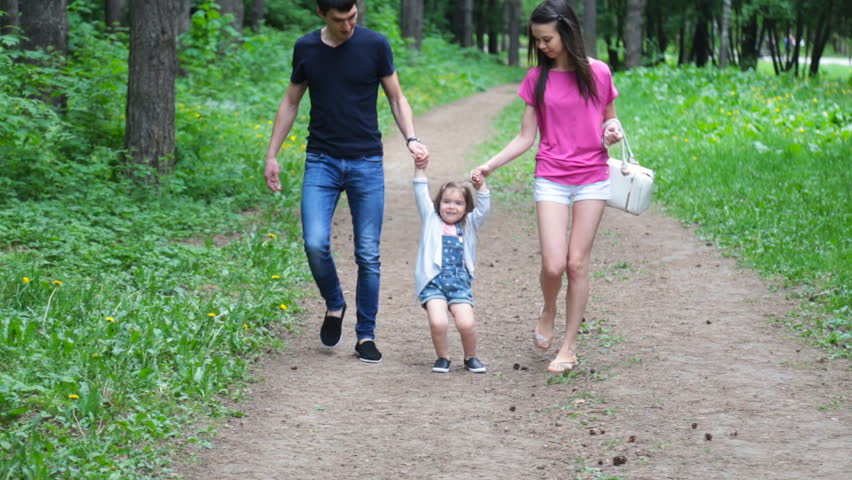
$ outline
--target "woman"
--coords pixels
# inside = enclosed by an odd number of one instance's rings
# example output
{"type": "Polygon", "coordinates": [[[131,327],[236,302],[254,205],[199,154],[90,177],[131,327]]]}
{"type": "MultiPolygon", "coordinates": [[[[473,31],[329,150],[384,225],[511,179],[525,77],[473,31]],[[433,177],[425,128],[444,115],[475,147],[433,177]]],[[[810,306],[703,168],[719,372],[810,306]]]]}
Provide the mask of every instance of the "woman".
{"type": "Polygon", "coordinates": [[[547,368],[550,372],[565,372],[577,366],[577,335],[589,295],[589,268],[592,245],[610,193],[607,146],[620,140],[622,135],[613,103],[618,94],[612,81],[611,72],[605,63],[587,57],[577,16],[566,0],[546,0],[532,12],[529,25],[529,57],[537,59],[537,65],[528,72],[518,93],[526,102],[520,133],[498,153],[470,174],[485,176],[521,155],[533,145],[537,132],[541,138],[536,158],[535,181],[535,197],[542,257],[540,280],[543,297],[543,305],[533,335],[534,344],[543,351],[551,346],[557,309],[556,303],[562,284],[562,277],[567,271],[568,285],[566,301],[566,334],[559,351],[547,368]],[[570,239],[566,238],[570,228],[570,239]]]}

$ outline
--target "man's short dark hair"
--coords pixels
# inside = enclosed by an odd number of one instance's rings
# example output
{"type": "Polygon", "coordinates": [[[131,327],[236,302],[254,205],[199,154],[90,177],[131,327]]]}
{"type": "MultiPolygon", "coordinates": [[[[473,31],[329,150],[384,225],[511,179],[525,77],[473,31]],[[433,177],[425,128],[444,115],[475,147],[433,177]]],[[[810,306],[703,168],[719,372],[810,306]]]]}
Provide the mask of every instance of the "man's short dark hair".
{"type": "Polygon", "coordinates": [[[317,5],[319,9],[323,14],[327,13],[330,9],[334,9],[344,13],[348,12],[352,9],[356,2],[356,0],[317,0],[317,5]]]}

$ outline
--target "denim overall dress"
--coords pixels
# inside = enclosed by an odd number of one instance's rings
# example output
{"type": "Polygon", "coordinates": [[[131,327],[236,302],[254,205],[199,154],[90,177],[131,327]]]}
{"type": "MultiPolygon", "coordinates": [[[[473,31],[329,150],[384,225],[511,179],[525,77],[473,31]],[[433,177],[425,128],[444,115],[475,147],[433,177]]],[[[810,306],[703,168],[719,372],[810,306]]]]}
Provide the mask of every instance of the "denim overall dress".
{"type": "Polygon", "coordinates": [[[456,223],[457,236],[447,235],[442,235],[442,263],[441,272],[427,284],[419,295],[421,304],[425,304],[429,300],[437,298],[445,299],[449,304],[460,303],[472,304],[472,293],[470,276],[464,265],[463,228],[456,223]]]}

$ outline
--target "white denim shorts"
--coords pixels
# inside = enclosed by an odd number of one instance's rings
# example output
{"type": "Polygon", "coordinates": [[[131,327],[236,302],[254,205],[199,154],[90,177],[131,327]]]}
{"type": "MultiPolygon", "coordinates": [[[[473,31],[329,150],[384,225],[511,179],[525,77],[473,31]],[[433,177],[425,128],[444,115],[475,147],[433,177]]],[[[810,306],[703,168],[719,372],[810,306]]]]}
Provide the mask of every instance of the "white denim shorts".
{"type": "Polygon", "coordinates": [[[610,181],[609,179],[585,185],[568,185],[555,182],[536,176],[534,186],[534,197],[536,202],[545,201],[555,202],[571,206],[573,202],[584,200],[608,200],[610,197],[610,181]]]}

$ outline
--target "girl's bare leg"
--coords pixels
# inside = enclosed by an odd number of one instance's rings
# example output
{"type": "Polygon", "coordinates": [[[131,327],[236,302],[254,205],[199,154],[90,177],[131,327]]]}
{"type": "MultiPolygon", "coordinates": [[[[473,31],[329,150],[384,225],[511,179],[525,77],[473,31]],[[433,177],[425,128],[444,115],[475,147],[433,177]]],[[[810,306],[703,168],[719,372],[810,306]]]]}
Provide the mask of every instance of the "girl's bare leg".
{"type": "Polygon", "coordinates": [[[469,304],[461,303],[449,305],[449,308],[454,317],[456,327],[460,334],[464,353],[465,359],[476,356],[477,348],[477,338],[475,326],[473,307],[469,304]]]}
{"type": "Polygon", "coordinates": [[[578,332],[587,304],[589,293],[589,273],[591,252],[595,236],[602,217],[606,202],[602,200],[585,200],[574,203],[570,240],[568,244],[567,266],[568,280],[568,289],[566,297],[566,331],[563,343],[551,365],[566,362],[576,362],[576,353],[578,332]]]}
{"type": "Polygon", "coordinates": [[[427,301],[426,306],[427,313],[433,345],[438,357],[448,358],[448,344],[447,340],[448,322],[448,313],[447,302],[442,299],[434,299],[427,301]]]}
{"type": "Polygon", "coordinates": [[[570,207],[562,203],[542,201],[537,203],[538,226],[541,252],[540,284],[543,297],[542,311],[535,330],[544,338],[552,338],[557,310],[557,299],[562,287],[562,280],[566,271],[568,252],[568,244],[567,235],[570,217],[570,207]]]}

